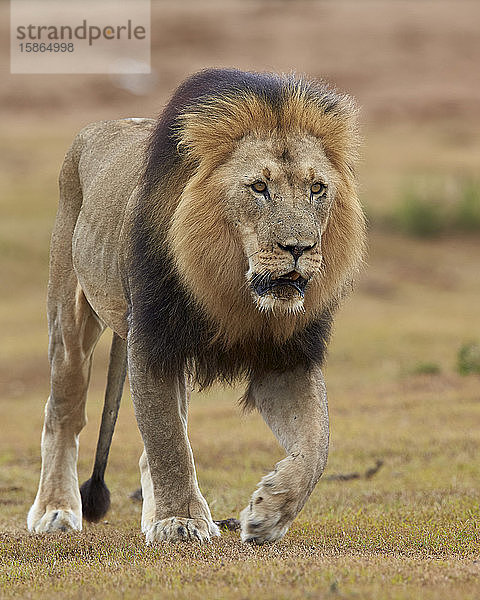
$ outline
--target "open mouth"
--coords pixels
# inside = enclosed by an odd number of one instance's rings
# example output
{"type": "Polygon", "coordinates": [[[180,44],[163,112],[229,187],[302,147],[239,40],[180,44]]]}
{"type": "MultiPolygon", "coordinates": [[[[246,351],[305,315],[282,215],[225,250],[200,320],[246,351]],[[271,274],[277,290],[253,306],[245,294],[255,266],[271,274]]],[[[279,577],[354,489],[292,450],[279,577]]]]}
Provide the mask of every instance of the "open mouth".
{"type": "Polygon", "coordinates": [[[305,288],[308,280],[304,278],[296,271],[292,271],[277,278],[273,278],[270,274],[258,275],[253,276],[251,286],[256,293],[260,297],[278,288],[294,288],[300,295],[303,298],[305,294],[305,288]]]}

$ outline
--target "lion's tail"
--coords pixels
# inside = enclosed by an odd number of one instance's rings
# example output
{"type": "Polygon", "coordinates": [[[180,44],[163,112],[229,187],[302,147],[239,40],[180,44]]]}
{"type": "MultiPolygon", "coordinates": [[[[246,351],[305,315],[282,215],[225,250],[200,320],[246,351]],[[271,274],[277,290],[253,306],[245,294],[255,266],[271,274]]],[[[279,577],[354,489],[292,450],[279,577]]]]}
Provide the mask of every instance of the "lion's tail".
{"type": "Polygon", "coordinates": [[[91,478],[84,482],[80,488],[83,515],[86,520],[92,522],[98,522],[108,511],[110,504],[110,493],[104,481],[104,476],[111,443],[122,395],[127,368],[127,361],[126,342],[114,332],[111,347],[105,400],[95,458],[94,466],[91,478]]]}

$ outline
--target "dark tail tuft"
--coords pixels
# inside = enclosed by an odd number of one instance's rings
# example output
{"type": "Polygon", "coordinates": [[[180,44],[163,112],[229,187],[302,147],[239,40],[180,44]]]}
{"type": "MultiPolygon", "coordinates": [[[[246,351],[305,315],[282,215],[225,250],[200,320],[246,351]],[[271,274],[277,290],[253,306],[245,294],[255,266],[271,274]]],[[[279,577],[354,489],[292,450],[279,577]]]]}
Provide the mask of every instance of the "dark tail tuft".
{"type": "Polygon", "coordinates": [[[127,367],[126,341],[121,339],[115,332],[112,338],[106,393],[104,405],[92,476],[80,488],[83,515],[86,520],[92,522],[97,522],[104,517],[110,506],[110,493],[104,482],[104,476],[110,447],[121,400],[127,367]]]}
{"type": "Polygon", "coordinates": [[[82,507],[83,517],[90,522],[98,522],[107,512],[110,506],[110,492],[102,479],[92,477],[83,483],[80,488],[80,492],[82,501],[82,507]]]}

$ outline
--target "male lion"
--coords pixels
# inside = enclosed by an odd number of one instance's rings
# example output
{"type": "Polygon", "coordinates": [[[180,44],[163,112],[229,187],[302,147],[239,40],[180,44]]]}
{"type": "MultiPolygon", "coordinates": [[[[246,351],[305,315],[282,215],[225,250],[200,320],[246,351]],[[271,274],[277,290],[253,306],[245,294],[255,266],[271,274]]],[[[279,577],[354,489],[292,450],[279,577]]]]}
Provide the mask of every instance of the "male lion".
{"type": "Polygon", "coordinates": [[[143,498],[142,527],[148,543],[166,540],[206,540],[220,533],[197,484],[193,457],[187,436],[187,408],[191,383],[205,387],[216,381],[230,382],[241,377],[249,382],[243,404],[257,408],[288,454],[262,479],[241,516],[241,540],[259,543],[281,539],[308,498],[325,468],[328,446],[328,417],[325,387],[321,371],[335,308],[350,287],[362,259],[365,241],[364,217],[356,195],[354,168],[357,147],[356,112],[351,99],[321,84],[293,77],[219,69],[202,71],[180,85],[159,120],[127,119],[91,124],[79,133],[68,152],[60,176],[60,202],[52,240],[48,299],[51,375],[51,393],[46,406],[42,443],[42,469],[38,493],[27,519],[31,531],[82,530],[82,511],[87,520],[99,520],[108,509],[109,497],[103,477],[127,364],[135,412],[145,449],[140,461],[143,498]],[[79,433],[85,423],[85,404],[93,348],[107,325],[114,332],[104,413],[93,476],[79,491],[76,467],[79,433]]]}

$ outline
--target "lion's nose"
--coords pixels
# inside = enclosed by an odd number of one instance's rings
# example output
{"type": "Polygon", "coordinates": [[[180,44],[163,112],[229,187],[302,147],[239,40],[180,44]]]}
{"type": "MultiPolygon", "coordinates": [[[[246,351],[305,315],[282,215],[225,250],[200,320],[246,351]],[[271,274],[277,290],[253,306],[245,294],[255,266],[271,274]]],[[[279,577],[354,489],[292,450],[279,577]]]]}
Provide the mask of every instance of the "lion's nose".
{"type": "Polygon", "coordinates": [[[315,245],[315,243],[308,245],[302,245],[298,244],[292,245],[284,245],[278,242],[278,246],[283,250],[291,253],[296,262],[304,252],[312,249],[315,245]]]}

